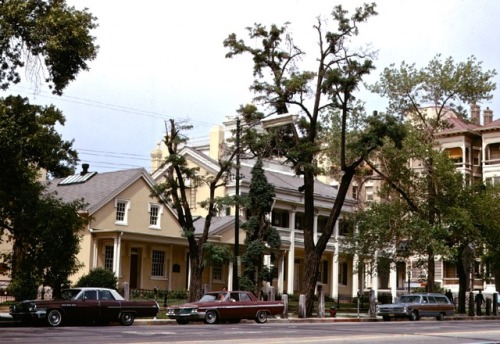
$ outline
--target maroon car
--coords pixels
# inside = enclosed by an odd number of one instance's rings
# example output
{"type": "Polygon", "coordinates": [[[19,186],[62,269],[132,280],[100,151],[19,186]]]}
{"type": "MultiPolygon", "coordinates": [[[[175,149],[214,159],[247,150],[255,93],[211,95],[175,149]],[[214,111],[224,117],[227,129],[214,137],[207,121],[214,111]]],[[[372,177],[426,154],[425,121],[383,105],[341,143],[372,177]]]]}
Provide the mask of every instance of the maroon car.
{"type": "Polygon", "coordinates": [[[62,298],[55,300],[28,300],[15,304],[10,307],[10,314],[13,319],[25,322],[36,320],[45,320],[51,326],[58,326],[63,322],[89,322],[101,324],[105,324],[116,321],[123,325],[131,326],[136,317],[155,317],[159,310],[159,304],[155,301],[126,301],[116,290],[104,288],[74,288],[62,290],[62,298]]]}
{"type": "Polygon", "coordinates": [[[174,319],[180,324],[186,324],[190,321],[204,321],[205,323],[212,324],[222,321],[238,322],[242,319],[250,319],[254,320],[258,323],[265,323],[268,317],[282,314],[284,310],[284,305],[282,301],[260,301],[251,292],[245,291],[219,291],[217,292],[208,292],[197,302],[189,303],[178,306],[172,306],[167,308],[167,315],[169,319],[174,319]]]}

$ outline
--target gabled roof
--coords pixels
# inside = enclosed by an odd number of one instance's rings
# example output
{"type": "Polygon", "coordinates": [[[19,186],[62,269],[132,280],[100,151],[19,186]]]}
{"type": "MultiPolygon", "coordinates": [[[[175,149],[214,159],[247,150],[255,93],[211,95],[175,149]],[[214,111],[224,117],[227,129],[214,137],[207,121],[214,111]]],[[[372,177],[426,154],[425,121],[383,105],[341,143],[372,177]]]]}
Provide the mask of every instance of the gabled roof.
{"type": "Polygon", "coordinates": [[[155,184],[150,176],[144,168],[131,169],[112,172],[96,173],[94,175],[82,182],[80,178],[78,183],[71,183],[61,184],[61,182],[68,179],[68,177],[55,179],[47,182],[47,192],[56,192],[57,197],[66,202],[70,202],[75,200],[82,199],[87,203],[86,211],[91,215],[101,207],[119,194],[137,180],[141,178],[151,187],[155,184]]]}
{"type": "Polygon", "coordinates": [[[487,131],[500,130],[500,119],[498,119],[493,121],[488,124],[485,125],[478,130],[482,131],[487,131]]]}
{"type": "Polygon", "coordinates": [[[469,134],[479,136],[478,130],[480,130],[482,126],[471,123],[467,123],[461,119],[456,117],[450,117],[446,119],[446,120],[450,127],[444,129],[437,134],[445,136],[450,135],[465,134],[469,134]]]}

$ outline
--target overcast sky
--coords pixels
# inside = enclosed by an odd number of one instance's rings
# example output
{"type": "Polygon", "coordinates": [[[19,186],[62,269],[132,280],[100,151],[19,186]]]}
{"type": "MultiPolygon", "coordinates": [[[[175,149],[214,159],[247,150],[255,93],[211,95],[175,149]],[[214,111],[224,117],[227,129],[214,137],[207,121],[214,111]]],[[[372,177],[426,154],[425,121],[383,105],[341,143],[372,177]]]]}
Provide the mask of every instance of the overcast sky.
{"type": "MultiPolygon", "coordinates": [[[[54,104],[64,112],[66,123],[60,130],[66,140],[74,140],[74,147],[79,151],[81,162],[91,164],[90,170],[102,172],[141,166],[150,169],[150,152],[162,138],[166,119],[187,120],[195,127],[189,135],[193,138],[207,137],[211,126],[222,123],[226,116],[232,116],[240,105],[250,102],[252,96],[247,89],[252,81],[252,64],[248,57],[226,58],[222,41],[233,32],[246,39],[245,27],[258,23],[268,26],[273,23],[280,25],[288,21],[296,44],[311,57],[317,54],[316,35],[312,27],[319,15],[328,16],[335,5],[340,3],[350,10],[364,1],[290,0],[259,0],[247,1],[225,0],[191,0],[177,1],[155,0],[66,0],[77,8],[87,7],[97,18],[99,26],[93,33],[100,48],[97,58],[90,63],[90,70],[81,73],[67,89],[62,97],[53,96],[45,87],[36,95],[30,85],[12,87],[8,92],[30,97],[33,104],[54,104]]],[[[484,69],[500,69],[500,0],[381,0],[376,2],[379,15],[360,26],[360,42],[369,44],[380,53],[376,63],[377,68],[367,81],[375,82],[384,67],[403,61],[422,67],[438,53],[461,62],[473,55],[483,63],[484,69]]],[[[491,107],[495,120],[500,112],[500,95],[498,90],[490,103],[482,104],[482,108],[491,107]]],[[[372,96],[366,96],[367,111],[383,110],[384,103],[372,96]]]]}

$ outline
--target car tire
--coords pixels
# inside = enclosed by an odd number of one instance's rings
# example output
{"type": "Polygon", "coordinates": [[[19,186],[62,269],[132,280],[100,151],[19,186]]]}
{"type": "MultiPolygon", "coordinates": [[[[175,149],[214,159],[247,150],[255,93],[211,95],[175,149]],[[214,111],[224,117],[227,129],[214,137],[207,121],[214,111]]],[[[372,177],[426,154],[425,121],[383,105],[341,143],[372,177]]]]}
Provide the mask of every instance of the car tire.
{"type": "Polygon", "coordinates": [[[381,318],[383,318],[383,321],[390,321],[391,320],[390,316],[386,315],[385,315],[381,318]]]}
{"type": "Polygon", "coordinates": [[[439,321],[443,321],[445,318],[445,314],[443,313],[439,313],[439,315],[435,318],[439,321]]]}
{"type": "Polygon", "coordinates": [[[218,315],[216,311],[214,310],[209,310],[207,311],[206,312],[204,322],[207,324],[216,324],[218,321],[218,315]]]}
{"type": "Polygon", "coordinates": [[[50,326],[55,327],[59,326],[62,322],[62,315],[60,310],[56,309],[53,309],[49,311],[47,315],[47,321],[50,326]]]}
{"type": "Polygon", "coordinates": [[[267,312],[265,311],[258,311],[258,312],[256,316],[255,321],[258,323],[265,323],[267,320],[267,312]]]}
{"type": "Polygon", "coordinates": [[[188,319],[180,318],[175,320],[177,321],[176,322],[180,325],[184,325],[189,323],[189,320],[188,319]]]}
{"type": "Polygon", "coordinates": [[[419,315],[417,310],[413,310],[411,314],[410,315],[410,320],[414,321],[418,321],[419,319],[419,315]]]}
{"type": "Polygon", "coordinates": [[[135,319],[135,317],[133,313],[131,312],[124,312],[122,313],[121,313],[119,318],[119,322],[121,325],[128,326],[132,325],[135,319]]]}

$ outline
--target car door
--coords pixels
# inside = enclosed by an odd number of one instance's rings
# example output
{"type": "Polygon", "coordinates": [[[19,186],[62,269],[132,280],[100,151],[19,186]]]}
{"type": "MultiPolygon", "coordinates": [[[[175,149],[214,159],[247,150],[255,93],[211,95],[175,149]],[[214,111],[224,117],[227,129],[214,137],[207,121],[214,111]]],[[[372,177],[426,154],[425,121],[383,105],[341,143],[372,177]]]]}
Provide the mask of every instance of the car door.
{"type": "Polygon", "coordinates": [[[99,290],[98,294],[99,302],[99,312],[100,320],[104,322],[116,321],[121,310],[121,302],[115,299],[112,294],[109,290],[99,290]]]}
{"type": "Polygon", "coordinates": [[[97,294],[97,290],[85,290],[78,299],[76,299],[63,303],[63,309],[65,314],[64,316],[69,320],[80,322],[85,322],[94,321],[98,319],[99,313],[97,294]]]}

